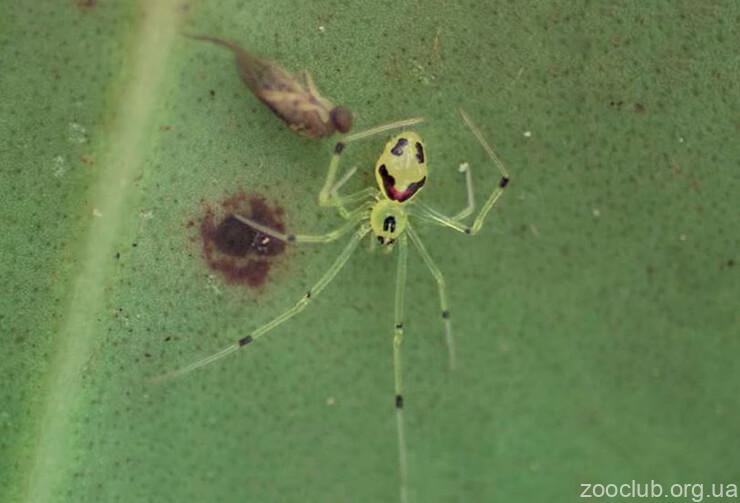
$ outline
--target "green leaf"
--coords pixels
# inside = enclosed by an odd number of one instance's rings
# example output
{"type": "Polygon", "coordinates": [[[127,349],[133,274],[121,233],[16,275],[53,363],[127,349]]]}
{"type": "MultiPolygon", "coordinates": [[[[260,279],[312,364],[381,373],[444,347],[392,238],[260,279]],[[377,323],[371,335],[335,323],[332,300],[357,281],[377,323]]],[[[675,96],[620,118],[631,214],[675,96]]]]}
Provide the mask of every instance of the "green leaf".
{"type": "MultiPolygon", "coordinates": [[[[294,71],[307,68],[326,96],[355,110],[355,131],[388,121],[421,115],[431,174],[420,198],[450,215],[466,203],[460,163],[471,164],[479,203],[495,188],[499,176],[455,112],[464,107],[508,165],[512,181],[478,236],[472,238],[433,226],[418,226],[427,247],[446,276],[460,368],[449,372],[435,285],[419,256],[411,249],[403,348],[411,501],[574,501],[582,483],[705,483],[736,483],[740,426],[738,200],[740,163],[737,4],[678,1],[612,5],[584,2],[221,2],[217,3],[56,1],[4,2],[0,19],[0,195],[2,206],[0,337],[4,356],[0,361],[0,502],[158,501],[396,501],[399,493],[392,365],[394,259],[360,248],[334,282],[299,316],[236,355],[175,380],[153,385],[150,378],[210,355],[290,307],[325,271],[344,244],[294,246],[274,259],[265,284],[257,289],[229,283],[205,262],[198,227],[207,211],[234,194],[259,194],[283,210],[282,219],[292,233],[334,229],[342,220],[315,203],[334,144],[294,135],[242,86],[228,51],[178,35],[183,30],[230,38],[294,71]]],[[[374,183],[371,169],[384,141],[376,138],[349,145],[342,167],[359,166],[352,190],[374,183]]]]}

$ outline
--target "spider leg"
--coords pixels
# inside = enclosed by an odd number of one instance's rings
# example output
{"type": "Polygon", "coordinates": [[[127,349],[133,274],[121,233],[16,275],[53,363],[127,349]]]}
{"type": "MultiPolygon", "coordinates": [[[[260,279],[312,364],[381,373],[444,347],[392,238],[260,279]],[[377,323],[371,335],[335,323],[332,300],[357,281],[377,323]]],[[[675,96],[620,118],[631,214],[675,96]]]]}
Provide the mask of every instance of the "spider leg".
{"type": "Polygon", "coordinates": [[[247,217],[235,214],[234,218],[254,229],[266,235],[284,242],[295,243],[325,243],[333,241],[337,239],[356,227],[358,223],[367,218],[367,211],[373,203],[368,202],[352,212],[348,213],[347,219],[348,221],[336,229],[323,234],[314,235],[300,234],[287,234],[271,228],[247,217]]]}
{"type": "Polygon", "coordinates": [[[467,167],[466,172],[469,202],[467,207],[457,215],[453,217],[447,216],[419,201],[415,201],[415,214],[424,219],[431,220],[442,226],[446,226],[463,233],[473,235],[479,232],[488,214],[503,193],[509,182],[509,176],[505,166],[495,153],[475,124],[469,118],[463,110],[458,110],[463,120],[484,149],[493,163],[497,166],[501,174],[499,182],[482,206],[471,225],[466,225],[459,220],[472,212],[472,207],[474,202],[472,198],[473,186],[472,178],[467,167]]]}
{"type": "Polygon", "coordinates": [[[288,309],[270,321],[255,329],[247,335],[239,339],[230,345],[219,351],[179,369],[154,378],[153,382],[160,382],[184,375],[221,359],[245,347],[304,310],[309,304],[336,276],[346,264],[359,243],[369,231],[370,227],[367,223],[358,228],[344,249],[331,266],[314,285],[314,286],[301,297],[294,306],[288,309]]]}
{"type": "Polygon", "coordinates": [[[404,309],[404,297],[406,282],[407,260],[407,244],[406,235],[401,235],[398,244],[398,259],[395,298],[394,321],[393,355],[395,402],[399,460],[400,502],[404,503],[408,502],[407,485],[407,455],[404,430],[405,424],[403,410],[404,403],[403,396],[402,366],[401,347],[403,335],[404,309]]]}
{"type": "Polygon", "coordinates": [[[410,237],[412,242],[416,247],[423,260],[437,283],[441,313],[441,318],[444,324],[445,340],[447,345],[449,366],[450,370],[454,370],[456,366],[456,356],[454,340],[451,329],[450,312],[447,299],[446,284],[443,274],[435,263],[418,235],[408,222],[406,229],[410,237]]]}

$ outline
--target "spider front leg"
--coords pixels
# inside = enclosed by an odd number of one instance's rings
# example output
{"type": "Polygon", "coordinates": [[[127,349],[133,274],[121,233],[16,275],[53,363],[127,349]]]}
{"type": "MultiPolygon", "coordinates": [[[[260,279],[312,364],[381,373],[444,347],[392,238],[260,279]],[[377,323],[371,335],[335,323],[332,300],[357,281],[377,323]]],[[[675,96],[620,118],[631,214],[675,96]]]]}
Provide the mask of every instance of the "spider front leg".
{"type": "Polygon", "coordinates": [[[335,185],[331,191],[331,198],[332,204],[343,218],[348,219],[351,217],[351,213],[346,209],[346,205],[352,204],[367,199],[368,197],[375,196],[378,191],[373,187],[369,187],[348,195],[339,196],[338,190],[352,177],[357,170],[356,166],[348,171],[335,185]]]}
{"type": "Polygon", "coordinates": [[[347,222],[335,230],[322,234],[315,235],[299,234],[287,234],[268,227],[247,217],[235,214],[234,218],[254,229],[266,235],[284,242],[293,243],[325,243],[333,241],[342,236],[357,226],[360,222],[368,217],[368,211],[373,203],[369,201],[364,204],[355,210],[347,213],[347,222]]]}
{"type": "Polygon", "coordinates": [[[305,309],[313,298],[317,296],[336,276],[346,264],[359,243],[369,231],[371,227],[367,224],[363,224],[354,234],[344,249],[331,266],[313,286],[297,301],[295,305],[265,324],[255,329],[247,335],[242,337],[230,345],[215,353],[191,364],[153,379],[154,382],[160,382],[186,374],[223,358],[250,344],[299,313],[305,309]]]}
{"type": "Polygon", "coordinates": [[[465,169],[468,198],[468,206],[456,216],[450,217],[441,213],[421,202],[416,201],[416,206],[420,209],[417,213],[420,217],[454,229],[467,234],[477,234],[480,230],[487,215],[503,193],[509,182],[509,175],[503,163],[495,153],[475,124],[471,121],[461,108],[459,112],[463,120],[501,173],[501,177],[498,184],[486,201],[470,226],[463,224],[460,220],[472,213],[474,204],[473,197],[473,184],[469,166],[465,169]]]}

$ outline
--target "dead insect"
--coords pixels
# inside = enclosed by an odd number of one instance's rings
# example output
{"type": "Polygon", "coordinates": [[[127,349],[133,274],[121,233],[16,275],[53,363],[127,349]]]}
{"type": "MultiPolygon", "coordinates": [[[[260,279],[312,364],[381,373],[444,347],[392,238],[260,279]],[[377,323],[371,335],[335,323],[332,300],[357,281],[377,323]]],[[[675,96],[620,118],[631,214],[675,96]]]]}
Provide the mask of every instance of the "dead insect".
{"type": "Polygon", "coordinates": [[[336,131],[346,133],[352,128],[352,113],[347,107],[335,106],[327,99],[320,95],[309,73],[305,69],[296,75],[292,75],[277,63],[257,56],[247,51],[231,41],[210,36],[186,34],[190,38],[206,41],[231,49],[234,53],[237,69],[241,78],[251,91],[293,130],[305,136],[319,138],[332,135],[336,131]]]}

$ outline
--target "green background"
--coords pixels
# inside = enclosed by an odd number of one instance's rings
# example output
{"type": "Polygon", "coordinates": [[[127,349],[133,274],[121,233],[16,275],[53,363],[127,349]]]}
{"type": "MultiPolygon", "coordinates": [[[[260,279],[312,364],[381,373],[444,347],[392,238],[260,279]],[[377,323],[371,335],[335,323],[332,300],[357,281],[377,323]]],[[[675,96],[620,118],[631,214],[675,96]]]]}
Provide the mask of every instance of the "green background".
{"type": "MultiPolygon", "coordinates": [[[[460,369],[448,372],[434,282],[411,249],[404,350],[410,485],[414,502],[577,501],[582,482],[740,483],[737,442],[740,435],[738,196],[740,192],[740,95],[738,50],[740,11],[737,2],[496,2],[448,1],[98,2],[5,0],[0,6],[0,214],[2,223],[0,321],[0,502],[396,501],[398,488],[391,349],[394,260],[361,247],[341,274],[304,313],[245,352],[162,386],[146,379],[199,358],[228,344],[292,304],[326,269],[343,244],[294,247],[276,262],[267,285],[257,291],[226,285],[206,267],[187,221],[200,213],[202,200],[215,201],[239,190],[260,192],[284,208],[286,225],[297,231],[331,230],[340,220],[315,204],[333,144],[293,135],[243,88],[227,51],[176,35],[182,29],[229,37],[293,70],[309,68],[323,93],[355,110],[357,129],[421,114],[431,173],[421,198],[448,214],[463,208],[464,186],[456,166],[470,162],[481,202],[499,177],[454,111],[463,106],[509,166],[512,182],[478,237],[470,238],[438,227],[420,227],[420,233],[448,280],[460,369]]],[[[344,166],[360,166],[353,189],[372,183],[371,167],[384,141],[377,137],[349,148],[344,166]]]]}

